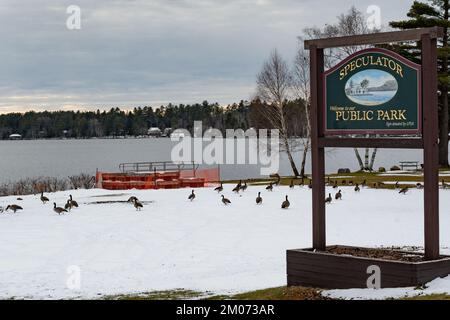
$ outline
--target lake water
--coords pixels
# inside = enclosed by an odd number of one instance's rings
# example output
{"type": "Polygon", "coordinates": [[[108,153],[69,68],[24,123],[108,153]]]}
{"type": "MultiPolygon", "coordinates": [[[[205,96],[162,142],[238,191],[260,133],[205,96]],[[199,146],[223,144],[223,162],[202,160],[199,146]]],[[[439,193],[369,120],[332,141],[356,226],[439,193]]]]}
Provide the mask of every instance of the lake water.
{"type": "MultiPolygon", "coordinates": [[[[171,150],[176,143],[164,138],[159,139],[101,139],[79,140],[46,140],[0,141],[0,182],[15,181],[21,178],[42,176],[65,177],[81,173],[87,173],[94,174],[97,168],[102,171],[109,171],[118,172],[119,163],[131,162],[170,161],[171,150]]],[[[326,173],[334,173],[340,168],[358,169],[358,164],[353,149],[327,149],[326,156],[326,173]]],[[[374,168],[382,166],[388,168],[393,165],[397,165],[401,161],[417,161],[421,163],[423,158],[421,150],[379,150],[374,168]]],[[[244,179],[261,177],[259,165],[220,165],[221,179],[244,179]]],[[[290,165],[282,153],[279,174],[284,175],[291,175],[290,165]]],[[[299,151],[295,155],[296,162],[300,167],[301,155],[299,151]]],[[[311,173],[311,164],[308,158],[307,173],[311,173]]],[[[364,157],[364,150],[360,150],[362,157],[364,157]]]]}

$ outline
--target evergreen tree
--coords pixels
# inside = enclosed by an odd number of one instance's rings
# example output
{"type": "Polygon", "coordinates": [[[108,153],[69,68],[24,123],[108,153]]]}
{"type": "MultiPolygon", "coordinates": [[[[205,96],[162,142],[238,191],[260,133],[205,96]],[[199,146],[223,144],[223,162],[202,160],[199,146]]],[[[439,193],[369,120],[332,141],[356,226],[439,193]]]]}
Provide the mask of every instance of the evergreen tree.
{"type": "MultiPolygon", "coordinates": [[[[409,29],[425,27],[432,27],[436,26],[443,27],[444,31],[444,36],[442,42],[439,42],[438,55],[438,82],[440,94],[439,103],[439,127],[440,131],[439,158],[439,162],[442,167],[449,167],[448,153],[449,129],[449,100],[448,102],[450,80],[449,59],[450,54],[449,39],[450,36],[449,31],[450,23],[449,19],[450,13],[450,0],[427,0],[427,2],[414,1],[407,15],[410,19],[390,23],[391,27],[402,29],[409,29]]],[[[408,44],[403,44],[394,48],[398,51],[412,60],[421,61],[419,44],[408,44]]]]}

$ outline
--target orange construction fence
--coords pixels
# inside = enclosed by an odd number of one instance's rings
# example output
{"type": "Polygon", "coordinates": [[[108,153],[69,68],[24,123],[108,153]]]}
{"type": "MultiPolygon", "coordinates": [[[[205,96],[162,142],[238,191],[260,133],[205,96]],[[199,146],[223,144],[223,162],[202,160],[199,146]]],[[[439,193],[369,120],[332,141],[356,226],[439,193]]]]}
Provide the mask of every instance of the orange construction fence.
{"type": "Polygon", "coordinates": [[[220,179],[220,171],[219,167],[206,169],[187,170],[145,173],[116,173],[96,172],[96,187],[101,189],[114,190],[147,189],[166,189],[187,188],[185,187],[196,188],[203,187],[217,184],[220,179]]]}

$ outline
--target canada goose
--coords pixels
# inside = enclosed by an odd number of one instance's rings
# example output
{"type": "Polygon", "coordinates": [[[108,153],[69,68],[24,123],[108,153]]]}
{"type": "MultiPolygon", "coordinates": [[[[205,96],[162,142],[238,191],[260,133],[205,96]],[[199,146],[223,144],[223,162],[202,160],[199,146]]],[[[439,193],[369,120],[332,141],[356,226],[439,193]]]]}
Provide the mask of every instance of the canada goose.
{"type": "Polygon", "coordinates": [[[269,185],[269,186],[266,187],[266,190],[271,191],[272,193],[273,189],[273,184],[272,181],[269,185]]]}
{"type": "Polygon", "coordinates": [[[294,187],[294,181],[292,178],[289,188],[290,186],[290,189],[293,189],[294,187]]]}
{"type": "Polygon", "coordinates": [[[223,191],[223,183],[221,182],[220,186],[215,188],[214,191],[217,191],[219,193],[223,191]]]}
{"type": "Polygon", "coordinates": [[[239,192],[242,186],[242,180],[240,180],[240,181],[232,191],[236,193],[240,193],[239,192]]]}
{"type": "Polygon", "coordinates": [[[24,209],[20,206],[14,204],[12,205],[8,205],[5,210],[6,211],[10,210],[9,209],[13,211],[15,213],[17,212],[15,211],[22,210],[24,209]]]}
{"type": "Polygon", "coordinates": [[[360,189],[359,184],[356,184],[355,189],[354,188],[355,192],[360,192],[360,189]]]}
{"type": "Polygon", "coordinates": [[[260,193],[259,191],[258,196],[256,199],[256,204],[260,205],[261,203],[262,205],[263,200],[261,196],[261,191],[260,193]]]}
{"type": "Polygon", "coordinates": [[[136,199],[134,202],[134,207],[135,207],[137,211],[139,211],[143,208],[143,204],[136,199]]]}
{"type": "Polygon", "coordinates": [[[409,190],[408,187],[404,187],[406,188],[402,188],[399,192],[399,194],[406,194],[408,191],[409,190]]]}
{"type": "Polygon", "coordinates": [[[17,198],[17,201],[23,201],[23,198],[19,198],[21,197],[17,198]]]}
{"type": "Polygon", "coordinates": [[[222,195],[222,202],[226,205],[231,204],[231,201],[228,199],[224,197],[226,196],[222,195]]]}
{"type": "Polygon", "coordinates": [[[335,194],[335,199],[338,200],[342,200],[342,193],[340,189],[336,195],[335,194]]]}
{"type": "Polygon", "coordinates": [[[189,195],[188,200],[192,201],[191,202],[195,199],[196,195],[195,196],[194,190],[191,191],[193,192],[189,195]]]}
{"type": "Polygon", "coordinates": [[[333,188],[336,189],[338,188],[338,183],[337,179],[334,183],[333,188]]]}
{"type": "Polygon", "coordinates": [[[245,192],[247,190],[248,186],[247,187],[247,182],[245,182],[243,186],[242,185],[240,189],[245,192]]]}
{"type": "Polygon", "coordinates": [[[78,203],[74,200],[73,199],[71,194],[70,197],[70,203],[72,207],[74,207],[78,208],[78,203]]]}
{"type": "Polygon", "coordinates": [[[0,207],[0,213],[3,213],[4,211],[3,207],[0,207]]]}
{"type": "Polygon", "coordinates": [[[58,213],[58,215],[60,215],[65,212],[69,212],[65,209],[60,207],[57,207],[56,203],[54,203],[54,209],[53,207],[54,212],[58,213]]]}
{"type": "Polygon", "coordinates": [[[313,189],[313,187],[312,180],[309,180],[309,184],[308,187],[309,189],[313,189]]]}
{"type": "Polygon", "coordinates": [[[133,196],[131,196],[127,201],[127,202],[132,203],[136,202],[134,201],[139,201],[137,197],[133,196]]]}
{"type": "Polygon", "coordinates": [[[290,207],[290,203],[288,199],[288,196],[286,196],[286,200],[282,203],[281,208],[284,209],[288,209],[290,207]]]}
{"type": "Polygon", "coordinates": [[[329,196],[325,199],[325,203],[329,203],[328,204],[332,203],[332,197],[330,193],[329,196]]]}
{"type": "Polygon", "coordinates": [[[72,209],[72,205],[70,200],[67,200],[67,203],[66,203],[64,208],[69,211],[72,209]]]}
{"type": "Polygon", "coordinates": [[[42,204],[46,204],[48,201],[49,203],[49,199],[45,196],[44,195],[43,191],[42,193],[41,191],[41,195],[40,200],[44,203],[42,204]]]}
{"type": "Polygon", "coordinates": [[[421,183],[417,183],[416,186],[417,189],[423,189],[424,187],[421,183]]]}

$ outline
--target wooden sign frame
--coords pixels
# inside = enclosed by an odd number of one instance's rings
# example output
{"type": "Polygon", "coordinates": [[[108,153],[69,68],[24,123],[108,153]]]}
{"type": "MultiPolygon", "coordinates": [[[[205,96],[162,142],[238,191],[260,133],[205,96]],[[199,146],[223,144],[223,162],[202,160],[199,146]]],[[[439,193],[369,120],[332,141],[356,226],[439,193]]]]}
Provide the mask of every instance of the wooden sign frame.
{"type": "Polygon", "coordinates": [[[443,37],[443,29],[439,27],[402,31],[312,40],[305,41],[305,48],[310,50],[311,114],[311,124],[313,199],[313,250],[326,251],[325,173],[325,147],[336,148],[388,148],[423,149],[424,161],[424,206],[425,256],[427,260],[437,260],[440,256],[439,233],[439,179],[438,146],[439,137],[438,120],[437,45],[437,39],[443,37]],[[324,49],[349,46],[372,45],[404,41],[421,41],[422,51],[422,94],[423,100],[422,125],[422,136],[418,138],[352,138],[326,137],[324,130],[324,98],[323,94],[324,86],[324,49]]]}

